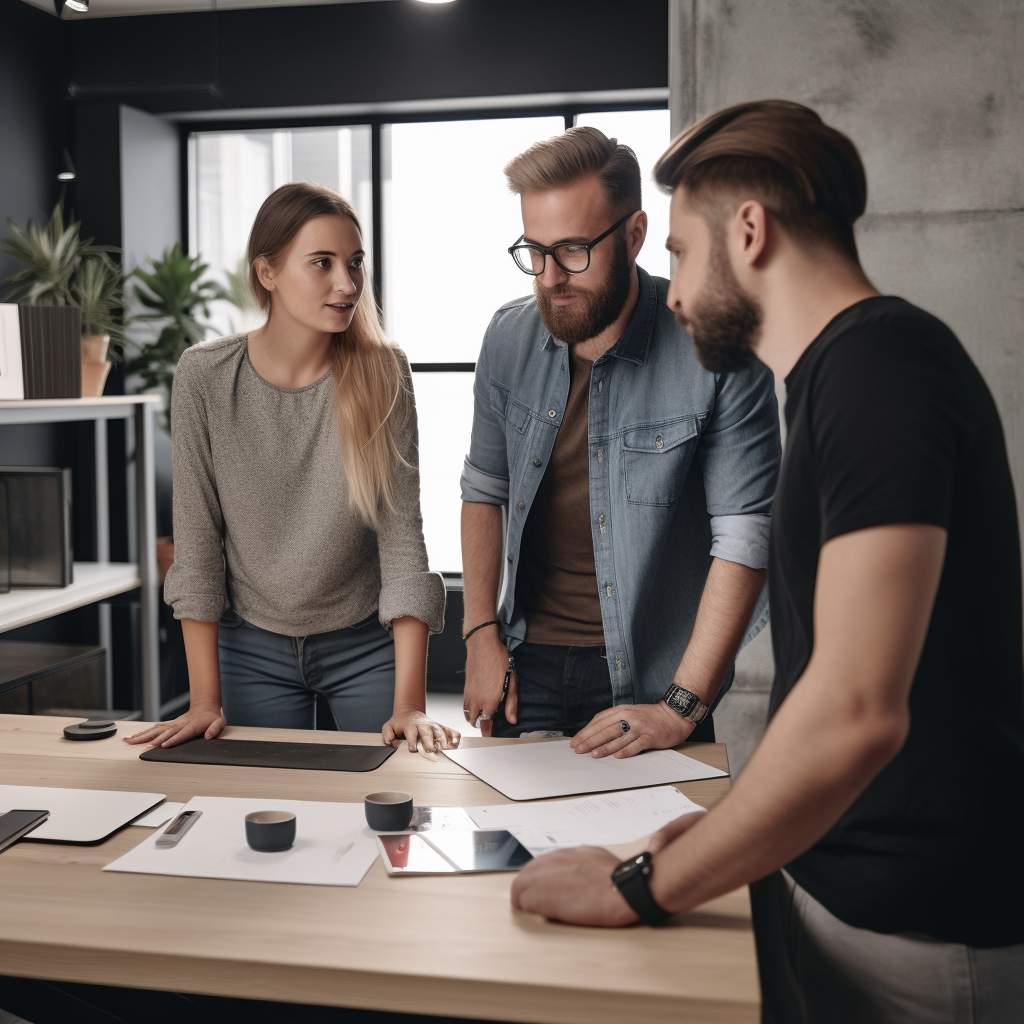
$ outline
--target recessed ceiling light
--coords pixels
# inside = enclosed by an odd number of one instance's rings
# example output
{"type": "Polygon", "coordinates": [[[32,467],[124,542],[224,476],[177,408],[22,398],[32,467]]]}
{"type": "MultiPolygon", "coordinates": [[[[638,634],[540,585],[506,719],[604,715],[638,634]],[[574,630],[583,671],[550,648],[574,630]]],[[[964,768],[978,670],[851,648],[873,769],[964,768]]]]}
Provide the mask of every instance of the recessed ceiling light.
{"type": "Polygon", "coordinates": [[[54,5],[57,17],[60,18],[65,6],[71,10],[80,13],[88,13],[89,7],[89,0],[54,0],[54,5]]]}

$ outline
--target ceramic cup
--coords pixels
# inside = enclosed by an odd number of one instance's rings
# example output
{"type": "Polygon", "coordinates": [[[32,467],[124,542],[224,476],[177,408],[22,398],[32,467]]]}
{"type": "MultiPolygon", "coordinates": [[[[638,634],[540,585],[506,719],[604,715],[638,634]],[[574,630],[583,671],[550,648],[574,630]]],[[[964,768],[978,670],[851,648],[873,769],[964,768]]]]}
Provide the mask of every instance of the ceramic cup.
{"type": "Polygon", "coordinates": [[[254,850],[262,852],[277,852],[289,849],[293,845],[296,834],[296,817],[293,813],[284,811],[259,811],[245,815],[245,828],[247,843],[254,850]]]}
{"type": "Polygon", "coordinates": [[[402,792],[378,792],[365,796],[364,803],[366,820],[372,830],[395,832],[408,828],[413,814],[413,796],[402,792]]]}

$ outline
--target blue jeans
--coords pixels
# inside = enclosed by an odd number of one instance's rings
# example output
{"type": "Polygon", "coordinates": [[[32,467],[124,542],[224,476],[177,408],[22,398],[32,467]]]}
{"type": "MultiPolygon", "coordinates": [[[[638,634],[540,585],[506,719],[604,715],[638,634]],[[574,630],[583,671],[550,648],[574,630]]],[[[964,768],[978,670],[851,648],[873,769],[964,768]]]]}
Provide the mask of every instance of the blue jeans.
{"type": "MultiPolygon", "coordinates": [[[[516,647],[513,655],[518,685],[518,721],[514,726],[505,719],[502,707],[497,710],[492,723],[494,736],[517,737],[525,733],[539,731],[561,732],[564,736],[572,736],[591,721],[595,715],[613,705],[612,684],[604,647],[567,647],[524,643],[516,647]]],[[[688,738],[692,741],[714,742],[714,726],[710,713],[688,738]]]]}
{"type": "Polygon", "coordinates": [[[222,706],[228,725],[308,729],[315,728],[316,693],[326,696],[339,731],[379,732],[393,712],[395,666],[394,641],[375,616],[355,626],[299,638],[273,633],[246,622],[232,610],[220,620],[218,641],[222,706]]]}

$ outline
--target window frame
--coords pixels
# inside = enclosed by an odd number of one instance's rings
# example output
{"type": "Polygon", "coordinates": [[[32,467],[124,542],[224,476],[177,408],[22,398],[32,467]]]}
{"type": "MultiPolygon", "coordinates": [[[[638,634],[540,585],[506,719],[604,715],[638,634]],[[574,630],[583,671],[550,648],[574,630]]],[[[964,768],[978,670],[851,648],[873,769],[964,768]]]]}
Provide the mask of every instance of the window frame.
{"type": "MultiPolygon", "coordinates": [[[[194,134],[232,131],[285,130],[311,128],[342,128],[356,126],[369,126],[371,131],[371,189],[374,298],[380,310],[384,310],[384,242],[381,134],[383,127],[394,124],[468,120],[496,120],[540,116],[563,116],[565,130],[573,126],[578,115],[591,113],[660,110],[668,109],[668,99],[660,101],[649,99],[622,100],[600,99],[574,101],[570,98],[564,102],[528,104],[522,106],[448,109],[446,105],[410,112],[380,113],[346,116],[335,115],[213,119],[198,121],[183,119],[178,122],[181,163],[181,235],[185,252],[190,251],[192,226],[193,181],[190,155],[191,139],[194,134]]],[[[476,362],[419,362],[409,364],[413,373],[454,372],[474,373],[476,362]]]]}

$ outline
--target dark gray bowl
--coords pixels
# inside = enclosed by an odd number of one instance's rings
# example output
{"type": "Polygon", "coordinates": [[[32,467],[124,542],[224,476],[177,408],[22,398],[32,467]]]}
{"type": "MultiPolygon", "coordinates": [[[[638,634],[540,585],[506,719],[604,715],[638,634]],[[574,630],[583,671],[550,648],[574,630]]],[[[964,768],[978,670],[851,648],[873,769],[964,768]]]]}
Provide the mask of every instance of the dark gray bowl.
{"type": "Polygon", "coordinates": [[[284,811],[259,811],[245,815],[245,827],[247,843],[252,849],[262,852],[277,852],[289,849],[293,845],[296,834],[296,817],[293,813],[284,811]]]}
{"type": "Polygon", "coordinates": [[[394,832],[401,831],[409,827],[413,813],[413,796],[402,792],[379,792],[367,795],[364,799],[365,816],[369,827],[375,831],[394,832]]]}

